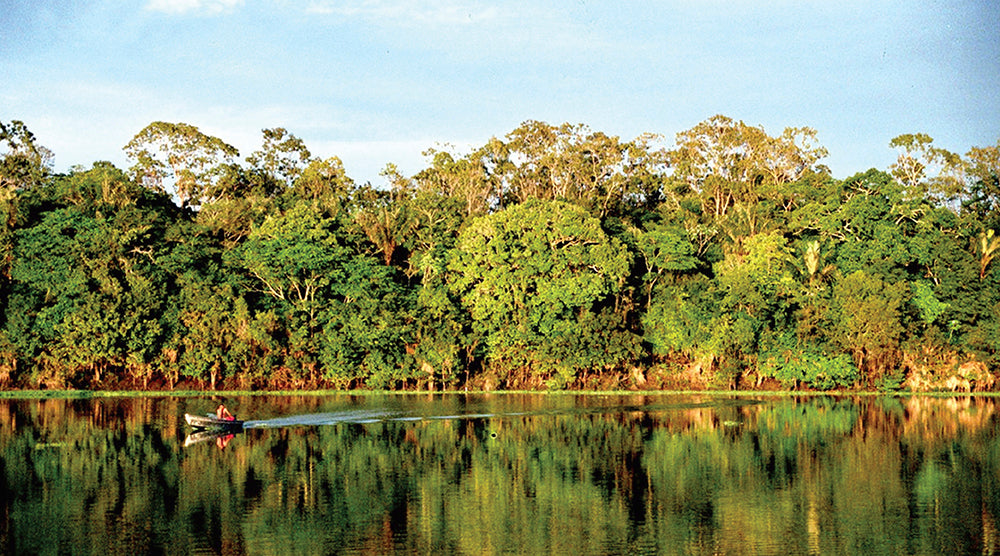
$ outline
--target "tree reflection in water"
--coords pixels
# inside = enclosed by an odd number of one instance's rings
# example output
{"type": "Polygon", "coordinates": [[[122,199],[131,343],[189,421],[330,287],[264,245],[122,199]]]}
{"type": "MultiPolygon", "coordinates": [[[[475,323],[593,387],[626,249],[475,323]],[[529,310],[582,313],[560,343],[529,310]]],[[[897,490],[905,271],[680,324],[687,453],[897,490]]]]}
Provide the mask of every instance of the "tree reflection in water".
{"type": "Polygon", "coordinates": [[[111,553],[190,552],[327,554],[336,552],[539,553],[789,552],[794,553],[967,553],[1000,549],[996,520],[1000,507],[1000,450],[995,399],[980,397],[789,397],[501,395],[355,396],[243,397],[230,404],[253,424],[220,452],[214,442],[183,444],[188,432],[181,417],[185,411],[200,412],[210,401],[190,398],[0,400],[0,508],[0,543],[6,553],[111,553]]]}

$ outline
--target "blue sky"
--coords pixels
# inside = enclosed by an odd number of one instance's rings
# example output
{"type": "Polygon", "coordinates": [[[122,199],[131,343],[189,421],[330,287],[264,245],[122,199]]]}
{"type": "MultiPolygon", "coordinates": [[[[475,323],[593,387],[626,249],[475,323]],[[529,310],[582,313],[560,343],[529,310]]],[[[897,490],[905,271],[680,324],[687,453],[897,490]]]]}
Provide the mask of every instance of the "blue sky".
{"type": "Polygon", "coordinates": [[[935,145],[964,154],[970,147],[993,145],[1000,139],[1000,5],[994,1],[720,0],[613,2],[599,1],[531,2],[460,0],[62,0],[40,1],[0,0],[0,121],[22,120],[54,154],[57,171],[103,159],[127,167],[121,148],[148,123],[158,120],[189,123],[238,147],[244,156],[259,147],[261,128],[284,127],[304,140],[315,156],[339,156],[353,179],[383,183],[378,173],[390,161],[410,175],[424,167],[423,150],[450,144],[462,150],[507,133],[526,120],[580,123],[627,140],[646,132],[663,133],[669,145],[677,134],[718,113],[762,127],[773,136],[789,126],[811,126],[831,155],[824,161],[838,178],[872,167],[885,169],[897,156],[887,145],[897,134],[923,132],[935,137],[935,145]]]}

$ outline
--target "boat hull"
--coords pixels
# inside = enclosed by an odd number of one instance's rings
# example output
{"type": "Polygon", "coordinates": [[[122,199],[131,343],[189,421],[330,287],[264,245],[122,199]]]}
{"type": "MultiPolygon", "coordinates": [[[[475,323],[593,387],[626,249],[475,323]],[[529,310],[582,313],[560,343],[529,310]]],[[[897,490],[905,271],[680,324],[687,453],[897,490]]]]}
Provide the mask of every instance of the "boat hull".
{"type": "Polygon", "coordinates": [[[245,421],[235,420],[230,420],[220,419],[214,416],[202,416],[189,414],[185,414],[185,419],[188,425],[200,429],[242,429],[245,421]]]}

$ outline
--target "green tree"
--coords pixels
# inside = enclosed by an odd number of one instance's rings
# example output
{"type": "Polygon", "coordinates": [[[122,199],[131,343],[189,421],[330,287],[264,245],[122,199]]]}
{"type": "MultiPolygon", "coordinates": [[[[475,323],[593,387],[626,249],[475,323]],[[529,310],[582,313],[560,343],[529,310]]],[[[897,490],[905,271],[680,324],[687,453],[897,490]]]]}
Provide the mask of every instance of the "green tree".
{"type": "Polygon", "coordinates": [[[466,218],[482,215],[502,205],[502,186],[500,174],[505,163],[505,146],[500,140],[493,138],[485,145],[467,156],[461,157],[449,152],[429,149],[423,153],[430,159],[430,165],[416,174],[413,179],[417,190],[426,197],[455,200],[461,206],[461,215],[466,218]]]}
{"type": "Polygon", "coordinates": [[[744,245],[745,251],[728,254],[724,261],[716,264],[715,272],[720,288],[726,293],[721,303],[724,311],[744,312],[752,316],[767,319],[774,309],[780,297],[788,294],[794,283],[790,270],[793,257],[787,242],[781,233],[758,234],[747,239],[744,245]]]}
{"type": "Polygon", "coordinates": [[[722,297],[711,324],[712,335],[707,347],[721,366],[719,378],[735,386],[743,370],[752,370],[756,365],[762,345],[761,337],[769,331],[773,334],[784,328],[791,309],[789,302],[796,285],[791,272],[793,257],[787,241],[780,233],[757,234],[744,241],[744,251],[727,254],[725,259],[715,265],[716,278],[722,297]]]}
{"type": "Polygon", "coordinates": [[[645,340],[651,345],[653,355],[664,358],[680,355],[689,360],[708,355],[712,333],[712,319],[717,314],[719,297],[715,283],[703,274],[696,274],[687,279],[661,285],[653,290],[653,295],[646,309],[642,314],[642,325],[645,340]]]}
{"type": "Polygon", "coordinates": [[[980,233],[976,243],[977,253],[980,257],[979,272],[980,281],[984,279],[986,275],[986,271],[998,252],[1000,252],[1000,237],[995,237],[994,230],[990,229],[980,233]]]}
{"type": "Polygon", "coordinates": [[[967,172],[969,197],[962,207],[969,210],[982,222],[985,227],[993,229],[1000,229],[1000,139],[996,145],[985,147],[974,147],[966,155],[968,161],[967,172]]]}
{"type": "Polygon", "coordinates": [[[446,272],[445,263],[446,254],[442,253],[425,253],[421,258],[421,285],[416,294],[412,315],[413,343],[412,347],[415,363],[419,368],[417,377],[422,377],[432,389],[437,382],[444,386],[454,385],[459,380],[458,373],[464,369],[468,374],[468,364],[477,346],[472,334],[468,314],[450,292],[445,281],[446,272]]]}
{"type": "Polygon", "coordinates": [[[349,249],[341,244],[331,229],[333,222],[321,215],[317,209],[306,203],[299,203],[283,214],[270,217],[252,231],[244,243],[228,255],[235,266],[245,269],[253,279],[253,289],[287,303],[313,320],[322,302],[324,290],[334,281],[344,279],[342,263],[350,254],[349,249]]]}
{"type": "Polygon", "coordinates": [[[450,152],[431,149],[425,153],[431,160],[430,167],[414,176],[418,188],[461,200],[467,216],[478,215],[532,199],[565,201],[580,205],[599,218],[628,215],[633,208],[659,199],[661,182],[666,172],[666,152],[658,146],[662,138],[653,134],[644,134],[631,141],[594,131],[582,124],[564,124],[557,126],[529,119],[507,134],[503,139],[493,138],[481,147],[464,156],[450,152]]]}
{"type": "Polygon", "coordinates": [[[789,327],[775,336],[778,344],[792,344],[790,345],[774,345],[770,349],[799,351],[802,346],[813,346],[813,350],[818,352],[823,351],[820,345],[825,339],[825,327],[832,283],[839,275],[835,265],[827,262],[830,250],[818,240],[810,237],[800,242],[801,257],[793,260],[798,276],[798,286],[791,287],[788,300],[791,311],[789,327]],[[795,337],[792,342],[789,336],[795,337]],[[790,334],[793,326],[794,334],[790,334]]]}
{"type": "Polygon", "coordinates": [[[53,189],[49,196],[55,201],[74,205],[86,210],[118,209],[138,203],[146,198],[142,189],[129,179],[126,173],[107,161],[94,162],[89,171],[77,166],[67,175],[56,176],[51,185],[53,189]]]}
{"type": "Polygon", "coordinates": [[[98,294],[92,294],[85,297],[54,329],[59,334],[50,347],[51,354],[59,363],[73,370],[87,370],[93,375],[93,385],[100,385],[105,378],[129,378],[128,373],[109,377],[109,373],[120,373],[127,369],[133,378],[139,379],[144,386],[152,374],[149,364],[160,340],[161,328],[157,315],[153,313],[157,306],[137,303],[134,295],[115,297],[98,294]]]}
{"type": "Polygon", "coordinates": [[[293,204],[304,199],[314,203],[324,211],[327,216],[334,217],[339,217],[350,208],[356,187],[352,179],[346,173],[341,160],[335,156],[323,160],[314,159],[303,169],[294,182],[291,189],[285,192],[285,203],[293,204]]]}
{"type": "Polygon", "coordinates": [[[912,260],[908,242],[902,228],[897,225],[893,207],[904,207],[904,194],[901,186],[888,174],[873,169],[846,179],[837,201],[831,202],[818,218],[817,226],[821,234],[834,240],[834,254],[833,263],[842,273],[847,274],[860,270],[877,273],[895,280],[907,279],[906,268],[912,260]]]}
{"type": "Polygon", "coordinates": [[[282,214],[271,216],[253,230],[244,242],[226,254],[226,260],[247,273],[251,289],[266,296],[277,310],[286,330],[286,368],[303,370],[313,385],[322,376],[342,386],[358,378],[387,385],[406,376],[406,301],[396,285],[397,279],[392,268],[377,269],[374,259],[359,252],[344,229],[313,202],[302,200],[282,214]]]}
{"type": "Polygon", "coordinates": [[[355,196],[356,209],[354,213],[354,220],[381,256],[384,264],[388,265],[400,262],[400,258],[406,258],[406,253],[400,253],[407,237],[411,235],[419,224],[416,216],[411,208],[411,192],[409,181],[404,179],[390,166],[383,174],[392,179],[389,190],[376,189],[369,186],[362,187],[355,196]]]}
{"type": "Polygon", "coordinates": [[[34,135],[21,120],[13,120],[6,124],[0,122],[0,154],[0,190],[16,190],[29,189],[41,184],[51,171],[52,152],[37,143],[34,135]]]}
{"type": "Polygon", "coordinates": [[[413,343],[409,318],[412,302],[408,293],[401,285],[395,268],[379,264],[370,256],[356,255],[343,262],[343,278],[332,284],[329,300],[322,315],[323,333],[319,343],[319,359],[326,379],[341,387],[362,384],[376,388],[399,388],[415,377],[412,358],[407,349],[413,343]]]}
{"type": "MultiPolygon", "coordinates": [[[[488,360],[509,379],[511,371],[532,370],[545,379],[555,370],[558,382],[570,382],[578,370],[577,363],[564,366],[566,339],[581,332],[581,323],[590,317],[588,313],[601,313],[601,304],[610,302],[622,289],[629,272],[630,257],[619,242],[606,234],[596,220],[579,207],[558,201],[530,201],[475,220],[460,236],[457,251],[449,265],[449,285],[469,311],[475,326],[484,332],[488,360]]],[[[599,360],[598,347],[613,353],[605,346],[592,346],[588,354],[599,360]]],[[[619,360],[604,362],[608,365],[623,363],[619,360]]]]}
{"type": "Polygon", "coordinates": [[[964,184],[963,173],[965,164],[959,155],[933,145],[933,140],[928,134],[918,133],[900,135],[891,140],[890,147],[901,149],[897,160],[890,168],[893,175],[904,187],[910,198],[928,198],[940,202],[948,202],[958,198],[964,194],[964,184]]]}
{"type": "Polygon", "coordinates": [[[635,244],[644,265],[644,279],[648,305],[652,297],[654,289],[662,277],[694,270],[699,264],[699,260],[695,256],[695,248],[688,238],[687,234],[684,230],[658,223],[650,226],[645,231],[635,230],[635,244]]]}
{"type": "Polygon", "coordinates": [[[0,269],[4,275],[11,259],[12,245],[11,232],[21,218],[19,192],[30,190],[44,183],[51,172],[52,152],[37,143],[34,135],[22,121],[14,120],[7,124],[0,121],[0,254],[0,269]]]}
{"type": "Polygon", "coordinates": [[[825,172],[824,168],[816,164],[827,155],[826,149],[816,145],[816,131],[809,128],[788,128],[778,137],[768,136],[762,128],[751,126],[724,116],[717,115],[677,135],[676,147],[668,153],[674,181],[684,184],[700,198],[702,213],[713,223],[723,228],[734,243],[763,230],[768,210],[791,210],[796,204],[796,197],[787,186],[813,172],[825,172]]]}
{"type": "Polygon", "coordinates": [[[828,328],[832,341],[852,355],[856,366],[867,374],[868,380],[875,380],[894,369],[900,358],[900,349],[905,329],[902,321],[904,305],[910,297],[910,289],[905,282],[890,283],[875,275],[859,270],[846,276],[834,284],[828,328]]]}
{"type": "Polygon", "coordinates": [[[223,167],[220,177],[206,190],[206,199],[197,213],[197,221],[220,239],[224,247],[231,248],[243,240],[250,232],[254,225],[259,225],[269,215],[277,210],[275,198],[282,186],[272,177],[257,169],[248,169],[236,164],[228,164],[223,167]]]}
{"type": "Polygon", "coordinates": [[[557,127],[537,121],[527,121],[507,135],[507,152],[510,174],[506,179],[510,192],[517,201],[522,202],[532,198],[565,200],[581,205],[599,218],[623,214],[628,201],[640,194],[650,194],[649,182],[658,183],[659,176],[665,169],[667,153],[654,147],[660,137],[650,134],[642,135],[634,141],[622,141],[617,137],[590,130],[587,126],[566,124],[557,127]]]}
{"type": "Polygon", "coordinates": [[[414,363],[418,368],[417,377],[430,387],[455,385],[459,379],[458,373],[464,369],[468,378],[468,364],[478,344],[471,333],[469,317],[457,298],[450,292],[446,282],[448,257],[458,241],[459,232],[468,211],[485,211],[469,204],[471,200],[453,192],[447,195],[424,182],[429,177],[425,174],[411,179],[412,197],[407,200],[408,215],[412,218],[410,232],[403,236],[403,248],[409,254],[407,267],[403,270],[416,289],[413,296],[413,308],[410,314],[413,343],[406,349],[413,353],[414,363]]]}
{"type": "Polygon", "coordinates": [[[216,137],[204,134],[196,127],[189,124],[155,121],[141,130],[123,149],[130,159],[135,161],[131,171],[139,183],[156,190],[168,191],[165,181],[172,178],[172,192],[181,202],[182,206],[199,206],[203,201],[207,190],[219,175],[224,163],[230,162],[239,154],[237,149],[216,137]]]}
{"type": "Polygon", "coordinates": [[[198,219],[222,239],[227,248],[234,246],[249,234],[253,225],[259,224],[281,204],[278,200],[288,194],[297,180],[302,176],[307,164],[319,164],[319,161],[312,161],[310,153],[303,141],[282,128],[263,129],[262,148],[247,157],[248,167],[234,163],[223,164],[218,170],[216,179],[207,183],[201,208],[198,213],[198,219]]]}
{"type": "Polygon", "coordinates": [[[10,276],[12,283],[6,322],[7,331],[18,336],[21,355],[26,361],[64,375],[62,379],[53,374],[54,384],[71,378],[78,371],[90,372],[93,382],[100,382],[108,371],[127,371],[136,379],[148,381],[152,360],[158,354],[163,324],[160,315],[171,290],[167,275],[156,261],[165,249],[166,228],[178,209],[167,201],[130,184],[118,169],[106,163],[97,163],[92,170],[74,172],[51,181],[25,196],[28,222],[15,232],[10,276]]]}
{"type": "Polygon", "coordinates": [[[252,167],[260,170],[277,181],[289,185],[293,184],[303,172],[304,168],[311,160],[311,154],[303,141],[283,128],[262,129],[263,140],[261,149],[247,157],[247,161],[252,167]]]}
{"type": "Polygon", "coordinates": [[[242,364],[249,346],[247,336],[252,318],[246,300],[235,292],[230,285],[188,284],[181,297],[181,321],[184,327],[181,343],[183,350],[177,364],[184,376],[198,380],[208,380],[210,388],[214,390],[221,379],[229,378],[240,379],[240,372],[249,370],[242,364]]]}

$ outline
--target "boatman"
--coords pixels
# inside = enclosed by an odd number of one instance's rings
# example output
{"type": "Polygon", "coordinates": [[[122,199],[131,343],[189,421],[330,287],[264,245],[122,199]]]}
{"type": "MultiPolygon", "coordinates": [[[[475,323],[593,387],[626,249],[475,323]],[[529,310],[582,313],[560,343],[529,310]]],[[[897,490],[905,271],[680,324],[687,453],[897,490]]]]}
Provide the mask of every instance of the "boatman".
{"type": "Polygon", "coordinates": [[[221,404],[217,407],[216,414],[217,418],[221,420],[227,420],[232,421],[236,419],[228,410],[224,405],[225,404],[221,404]]]}
{"type": "MultiPolygon", "coordinates": [[[[218,419],[231,421],[235,420],[235,418],[222,403],[216,408],[216,415],[218,419]]],[[[224,449],[232,439],[235,436],[231,433],[217,438],[216,440],[217,446],[220,450],[224,449]]]]}

